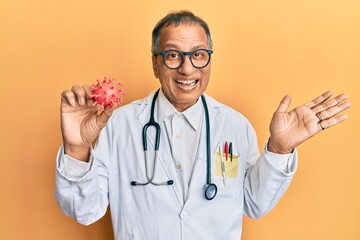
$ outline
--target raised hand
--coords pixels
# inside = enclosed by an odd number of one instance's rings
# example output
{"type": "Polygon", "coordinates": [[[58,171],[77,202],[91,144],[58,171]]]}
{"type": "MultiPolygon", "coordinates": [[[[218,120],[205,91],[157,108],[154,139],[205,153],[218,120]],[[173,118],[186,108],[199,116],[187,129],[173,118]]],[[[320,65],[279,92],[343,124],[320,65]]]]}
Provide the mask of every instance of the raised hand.
{"type": "Polygon", "coordinates": [[[61,103],[61,128],[65,152],[76,159],[86,161],[88,160],[90,146],[97,137],[104,126],[112,114],[113,110],[118,106],[116,105],[112,107],[108,106],[102,111],[98,113],[98,107],[93,106],[93,101],[90,97],[92,93],[90,86],[87,85],[83,86],[73,86],[71,90],[66,90],[62,92],[61,103]]]}
{"type": "Polygon", "coordinates": [[[345,102],[349,97],[345,94],[341,94],[333,98],[331,98],[333,94],[331,91],[327,91],[327,92],[307,103],[292,110],[287,112],[289,106],[291,102],[290,96],[285,96],[274,114],[270,124],[270,137],[268,145],[268,150],[277,153],[291,153],[295,147],[323,130],[338,124],[347,119],[347,115],[343,114],[337,115],[350,107],[350,102],[345,102]]]}

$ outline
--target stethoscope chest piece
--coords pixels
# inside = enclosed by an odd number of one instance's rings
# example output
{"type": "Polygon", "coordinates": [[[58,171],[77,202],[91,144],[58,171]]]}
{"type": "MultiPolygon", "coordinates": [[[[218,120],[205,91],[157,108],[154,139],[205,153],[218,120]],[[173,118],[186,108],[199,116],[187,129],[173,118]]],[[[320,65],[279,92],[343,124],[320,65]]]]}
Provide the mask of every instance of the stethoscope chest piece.
{"type": "Polygon", "coordinates": [[[204,190],[205,196],[205,197],[207,200],[211,200],[216,196],[217,192],[217,186],[215,184],[211,183],[205,186],[205,192],[204,190]]]}

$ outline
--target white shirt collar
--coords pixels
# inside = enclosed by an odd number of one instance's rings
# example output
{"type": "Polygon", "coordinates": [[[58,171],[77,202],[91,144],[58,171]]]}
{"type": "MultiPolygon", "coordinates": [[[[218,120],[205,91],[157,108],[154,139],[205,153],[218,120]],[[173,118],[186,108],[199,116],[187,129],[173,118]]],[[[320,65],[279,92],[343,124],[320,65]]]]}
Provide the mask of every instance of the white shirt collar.
{"type": "Polygon", "coordinates": [[[158,107],[158,118],[159,122],[163,121],[167,118],[176,113],[181,114],[183,114],[194,130],[196,131],[199,129],[201,120],[202,120],[203,110],[202,104],[200,98],[197,101],[194,105],[182,112],[177,111],[175,107],[171,104],[165,96],[161,88],[160,90],[157,101],[158,107]]]}

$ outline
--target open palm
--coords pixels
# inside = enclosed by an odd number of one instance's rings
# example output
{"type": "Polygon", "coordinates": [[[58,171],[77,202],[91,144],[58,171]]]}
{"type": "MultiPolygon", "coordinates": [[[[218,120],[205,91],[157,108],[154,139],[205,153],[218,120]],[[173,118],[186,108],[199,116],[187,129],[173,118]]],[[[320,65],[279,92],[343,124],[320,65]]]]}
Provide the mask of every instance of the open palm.
{"type": "Polygon", "coordinates": [[[291,98],[289,96],[285,96],[274,114],[270,124],[270,139],[268,147],[269,151],[277,153],[289,153],[297,146],[306,140],[317,134],[320,131],[333,126],[343,121],[347,118],[347,115],[337,115],[341,112],[350,107],[350,102],[343,102],[349,97],[345,94],[341,94],[334,98],[330,97],[334,94],[330,91],[328,91],[311,101],[292,110],[287,112],[289,106],[291,102],[291,98]]]}

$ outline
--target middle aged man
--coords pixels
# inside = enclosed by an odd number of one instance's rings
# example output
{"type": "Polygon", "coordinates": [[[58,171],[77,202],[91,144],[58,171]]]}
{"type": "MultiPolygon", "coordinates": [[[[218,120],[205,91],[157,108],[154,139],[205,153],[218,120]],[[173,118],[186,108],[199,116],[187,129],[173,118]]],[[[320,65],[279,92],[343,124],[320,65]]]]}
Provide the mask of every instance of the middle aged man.
{"type": "Polygon", "coordinates": [[[212,43],[209,28],[205,22],[188,11],[179,11],[165,16],[155,27],[153,34],[152,58],[154,74],[161,84],[160,92],[153,92],[147,97],[115,110],[108,106],[99,116],[90,98],[91,92],[89,86],[76,86],[62,93],[61,110],[61,126],[63,143],[57,156],[56,197],[62,211],[84,225],[92,224],[104,215],[110,202],[115,238],[119,240],[131,240],[150,239],[157,240],[202,239],[211,240],[240,239],[243,213],[255,219],[261,217],[272,209],[287,189],[297,166],[296,146],[321,131],[345,120],[347,115],[336,115],[350,106],[345,93],[333,98],[330,91],[289,112],[290,97],[286,96],[281,102],[270,123],[270,138],[263,152],[259,155],[256,134],[246,118],[234,110],[218,102],[204,93],[210,78],[212,43]],[[100,133],[98,142],[94,151],[91,144],[100,133]]]}

